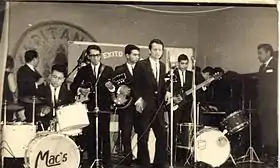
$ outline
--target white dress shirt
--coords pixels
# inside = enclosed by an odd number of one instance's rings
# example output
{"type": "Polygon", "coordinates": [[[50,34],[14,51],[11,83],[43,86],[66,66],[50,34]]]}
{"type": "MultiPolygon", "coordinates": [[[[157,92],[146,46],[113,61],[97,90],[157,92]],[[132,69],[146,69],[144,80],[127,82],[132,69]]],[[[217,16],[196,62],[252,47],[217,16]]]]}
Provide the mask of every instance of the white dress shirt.
{"type": "Polygon", "coordinates": [[[50,84],[51,94],[52,103],[55,104],[54,96],[55,94],[56,102],[57,103],[59,96],[59,94],[61,86],[57,87],[56,89],[51,85],[50,84]]]}
{"type": "Polygon", "coordinates": [[[185,77],[186,71],[181,71],[183,70],[178,69],[179,74],[181,83],[181,87],[183,87],[183,85],[184,85],[186,81],[185,82],[185,77]]]}
{"type": "Polygon", "coordinates": [[[159,78],[160,66],[159,60],[155,60],[150,57],[149,59],[151,64],[152,69],[157,82],[158,83],[159,82],[159,78]]]}
{"type": "Polygon", "coordinates": [[[132,64],[126,63],[127,66],[129,71],[131,74],[132,76],[133,74],[133,70],[135,66],[135,64],[132,64]]]}
{"type": "Polygon", "coordinates": [[[98,72],[100,64],[99,62],[97,65],[95,65],[91,64],[93,71],[93,72],[97,79],[98,77],[98,72]]]}

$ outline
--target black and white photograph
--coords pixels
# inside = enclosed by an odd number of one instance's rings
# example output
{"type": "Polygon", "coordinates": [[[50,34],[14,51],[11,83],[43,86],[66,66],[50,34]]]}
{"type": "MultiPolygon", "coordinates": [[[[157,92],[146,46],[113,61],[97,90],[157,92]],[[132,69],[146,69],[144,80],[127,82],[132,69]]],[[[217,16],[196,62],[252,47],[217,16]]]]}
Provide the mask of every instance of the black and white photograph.
{"type": "Polygon", "coordinates": [[[62,0],[53,1],[12,0],[0,2],[0,84],[0,101],[1,107],[0,144],[1,168],[229,168],[278,168],[278,141],[279,98],[278,84],[279,14],[280,4],[273,0],[261,1],[256,0],[238,1],[161,1],[151,0],[147,1],[86,1],[82,0],[68,1],[62,0]]]}

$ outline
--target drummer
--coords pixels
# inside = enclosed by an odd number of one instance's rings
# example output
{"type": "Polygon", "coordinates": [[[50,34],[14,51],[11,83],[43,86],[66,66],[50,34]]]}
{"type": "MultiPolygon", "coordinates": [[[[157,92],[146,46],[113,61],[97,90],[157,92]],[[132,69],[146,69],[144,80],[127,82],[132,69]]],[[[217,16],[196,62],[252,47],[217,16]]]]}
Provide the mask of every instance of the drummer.
{"type": "Polygon", "coordinates": [[[65,76],[67,75],[67,71],[65,66],[61,65],[53,65],[51,71],[51,73],[49,77],[49,81],[46,85],[42,85],[38,90],[38,96],[41,97],[45,98],[46,103],[45,101],[44,105],[39,106],[37,110],[36,110],[42,123],[44,129],[48,129],[50,125],[50,121],[54,118],[55,114],[55,111],[58,107],[69,104],[74,103],[74,97],[70,91],[68,90],[67,85],[65,82],[65,76]]]}
{"type": "Polygon", "coordinates": [[[10,122],[13,121],[23,121],[26,119],[24,113],[24,107],[17,104],[18,100],[17,95],[17,84],[15,79],[14,70],[14,62],[13,57],[9,55],[10,56],[7,56],[5,72],[4,78],[3,93],[2,98],[3,104],[6,100],[7,102],[7,111],[6,115],[7,115],[6,121],[10,122]]]}

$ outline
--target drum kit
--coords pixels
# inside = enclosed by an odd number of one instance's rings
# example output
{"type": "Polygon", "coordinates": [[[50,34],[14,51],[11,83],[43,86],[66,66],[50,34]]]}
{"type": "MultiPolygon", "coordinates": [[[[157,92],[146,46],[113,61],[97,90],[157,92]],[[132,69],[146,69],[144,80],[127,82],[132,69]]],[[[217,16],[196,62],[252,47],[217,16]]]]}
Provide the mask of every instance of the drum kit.
{"type": "MultiPolygon", "coordinates": [[[[249,112],[249,120],[245,114],[243,110],[239,110],[235,111],[224,118],[220,124],[222,131],[218,128],[211,126],[204,126],[199,124],[196,126],[198,131],[196,137],[196,150],[195,155],[196,153],[197,162],[202,162],[207,164],[213,167],[219,167],[225,163],[230,157],[232,161],[236,166],[236,163],[231,154],[231,144],[229,138],[229,136],[233,135],[238,133],[244,129],[249,125],[250,129],[250,146],[248,150],[245,155],[250,157],[250,161],[245,161],[245,157],[243,161],[238,163],[252,162],[256,163],[260,163],[258,158],[252,146],[251,139],[251,112],[249,112]],[[254,161],[252,155],[256,155],[257,161],[254,161]]],[[[185,149],[191,153],[188,155],[185,164],[190,164],[189,161],[193,155],[194,147],[194,135],[193,137],[194,123],[181,123],[177,125],[177,143],[176,147],[185,149]]],[[[214,113],[217,114],[218,112],[214,113]]]]}
{"type": "Polygon", "coordinates": [[[56,109],[54,119],[50,121],[50,127],[48,131],[37,131],[38,127],[38,123],[35,123],[35,106],[43,103],[44,99],[33,96],[34,97],[26,97],[21,99],[21,102],[28,104],[33,104],[33,118],[31,123],[25,122],[6,122],[6,116],[7,110],[15,111],[23,109],[25,108],[23,106],[16,104],[9,104],[5,102],[3,106],[4,115],[2,127],[2,135],[1,158],[2,168],[4,165],[4,158],[24,158],[24,167],[29,168],[45,168],[55,166],[70,168],[78,168],[80,166],[80,149],[71,138],[82,134],[82,129],[90,124],[87,113],[88,111],[85,105],[77,102],[70,105],[60,107],[56,109]]]}

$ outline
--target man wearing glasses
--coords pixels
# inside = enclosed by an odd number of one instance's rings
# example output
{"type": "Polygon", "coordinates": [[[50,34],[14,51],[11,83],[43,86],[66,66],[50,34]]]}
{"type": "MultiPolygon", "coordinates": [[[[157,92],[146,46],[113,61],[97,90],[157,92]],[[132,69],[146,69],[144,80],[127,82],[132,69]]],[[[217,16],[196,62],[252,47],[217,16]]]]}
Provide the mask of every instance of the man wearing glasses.
{"type": "Polygon", "coordinates": [[[103,166],[106,168],[108,167],[112,167],[111,162],[111,152],[109,128],[110,120],[110,113],[112,104],[112,100],[110,91],[106,88],[105,83],[113,77],[113,70],[112,68],[101,63],[101,48],[96,45],[89,45],[86,50],[87,57],[90,61],[90,63],[80,69],[75,77],[73,82],[70,87],[71,90],[75,95],[80,94],[89,98],[86,102],[87,107],[90,112],[88,114],[90,122],[89,126],[85,128],[84,133],[85,134],[87,150],[88,154],[88,158],[91,163],[96,159],[96,139],[95,132],[96,134],[95,112],[98,111],[99,113],[99,134],[98,138],[99,144],[99,155],[98,159],[102,159],[103,166]],[[100,150],[100,149],[102,149],[102,156],[100,150]]]}
{"type": "Polygon", "coordinates": [[[38,90],[38,95],[46,99],[46,104],[43,105],[38,107],[39,115],[41,119],[41,121],[45,130],[50,126],[50,120],[52,120],[54,116],[53,114],[53,110],[60,106],[70,104],[74,102],[74,97],[71,92],[67,89],[67,85],[64,83],[66,74],[67,73],[66,69],[67,68],[62,65],[54,65],[52,68],[51,73],[49,77],[49,83],[45,85],[40,86],[38,90]]]}

